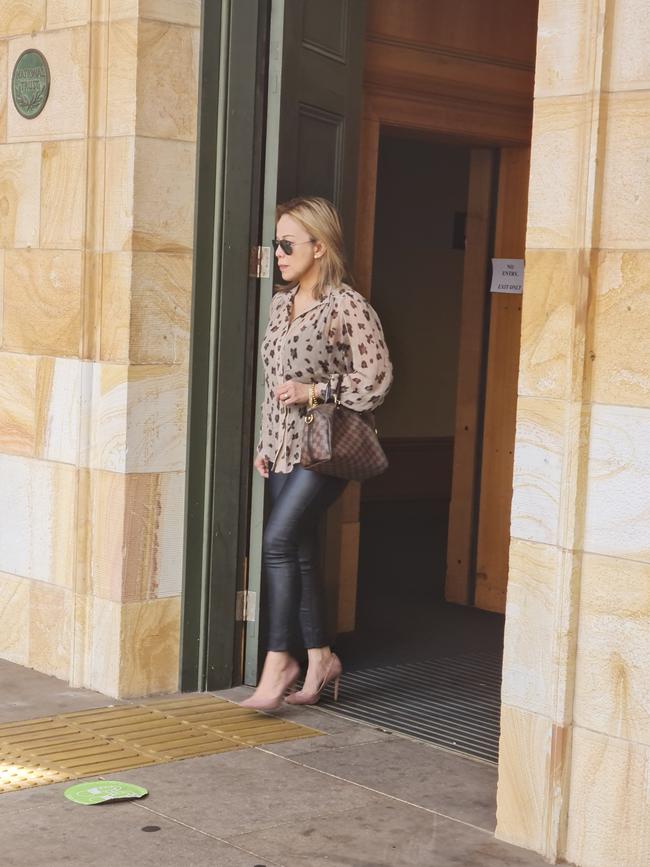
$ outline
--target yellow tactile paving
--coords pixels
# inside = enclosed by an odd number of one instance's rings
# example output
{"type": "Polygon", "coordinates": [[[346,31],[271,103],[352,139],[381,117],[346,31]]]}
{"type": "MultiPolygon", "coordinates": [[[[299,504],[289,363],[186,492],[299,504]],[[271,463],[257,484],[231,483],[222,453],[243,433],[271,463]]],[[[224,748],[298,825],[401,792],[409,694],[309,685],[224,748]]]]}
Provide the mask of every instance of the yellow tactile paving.
{"type": "Polygon", "coordinates": [[[150,702],[145,704],[107,707],[0,725],[0,793],[159,763],[241,749],[278,741],[320,735],[320,731],[258,712],[210,695],[150,702]]]}
{"type": "Polygon", "coordinates": [[[57,782],[63,782],[76,778],[62,771],[46,767],[25,757],[7,754],[0,747],[0,792],[14,791],[25,788],[44,785],[57,782]]]}

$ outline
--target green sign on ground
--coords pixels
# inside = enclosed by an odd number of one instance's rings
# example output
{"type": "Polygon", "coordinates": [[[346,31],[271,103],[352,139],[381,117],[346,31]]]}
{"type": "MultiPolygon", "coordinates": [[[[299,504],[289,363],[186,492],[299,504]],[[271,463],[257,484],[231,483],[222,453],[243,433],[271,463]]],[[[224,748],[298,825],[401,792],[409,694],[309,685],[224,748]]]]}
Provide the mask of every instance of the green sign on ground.
{"type": "Polygon", "coordinates": [[[12,77],[12,95],[14,104],[18,112],[27,119],[32,119],[39,115],[47,102],[50,86],[50,73],[48,64],[43,54],[35,49],[28,49],[21,54],[15,65],[12,77]]]}
{"type": "Polygon", "coordinates": [[[142,787],[133,784],[116,781],[98,780],[77,784],[65,789],[64,793],[65,797],[76,803],[84,805],[92,805],[110,801],[128,799],[139,798],[148,794],[148,790],[142,787]]]}

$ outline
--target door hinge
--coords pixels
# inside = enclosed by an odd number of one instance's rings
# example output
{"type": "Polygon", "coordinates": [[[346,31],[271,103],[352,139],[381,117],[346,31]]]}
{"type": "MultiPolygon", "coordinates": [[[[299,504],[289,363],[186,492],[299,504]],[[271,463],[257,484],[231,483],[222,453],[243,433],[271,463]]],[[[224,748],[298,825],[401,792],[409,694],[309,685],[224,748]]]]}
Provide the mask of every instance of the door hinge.
{"type": "Polygon", "coordinates": [[[271,253],[271,248],[264,246],[252,247],[250,252],[249,277],[266,278],[270,277],[271,253]]]}
{"type": "Polygon", "coordinates": [[[256,591],[238,591],[236,595],[236,622],[254,622],[256,618],[256,591]]]}

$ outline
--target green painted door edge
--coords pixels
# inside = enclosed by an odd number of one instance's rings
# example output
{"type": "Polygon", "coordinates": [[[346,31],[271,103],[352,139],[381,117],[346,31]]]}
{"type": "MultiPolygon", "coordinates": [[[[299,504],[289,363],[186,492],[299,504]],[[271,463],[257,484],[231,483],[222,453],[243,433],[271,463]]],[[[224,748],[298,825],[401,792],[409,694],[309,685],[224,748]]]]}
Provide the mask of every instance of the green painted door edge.
{"type": "MultiPolygon", "coordinates": [[[[266,138],[262,216],[262,245],[268,244],[275,235],[275,212],[277,197],[278,155],[279,133],[281,111],[281,88],[283,56],[285,0],[273,0],[270,24],[268,81],[266,120],[266,138]]],[[[262,575],[262,539],[264,515],[265,480],[255,471],[252,480],[250,512],[250,525],[248,557],[248,590],[254,593],[255,604],[251,619],[246,622],[244,678],[244,684],[256,685],[258,677],[259,663],[261,579],[262,575]]],[[[273,267],[268,278],[260,278],[260,297],[258,323],[258,334],[263,335],[268,319],[268,312],[273,290],[273,267]]],[[[262,366],[258,365],[255,395],[255,431],[259,430],[261,422],[261,408],[264,392],[264,376],[262,366]]]]}
{"type": "Polygon", "coordinates": [[[212,433],[212,407],[214,400],[214,336],[216,316],[213,280],[213,250],[215,226],[215,204],[218,180],[219,152],[224,147],[218,136],[223,126],[223,36],[222,17],[224,12],[222,0],[202,4],[200,85],[197,148],[196,191],[190,359],[184,546],[184,564],[181,629],[180,689],[186,691],[203,690],[205,663],[205,631],[210,534],[205,524],[211,509],[210,488],[206,481],[211,477],[212,433]]]}
{"type": "Polygon", "coordinates": [[[244,623],[235,619],[237,592],[245,589],[253,453],[256,433],[253,429],[254,401],[253,379],[257,349],[258,277],[250,274],[250,250],[259,244],[265,94],[263,86],[266,81],[269,0],[238,0],[231,5],[228,74],[228,105],[222,210],[222,253],[220,265],[220,321],[218,351],[212,510],[212,551],[210,576],[206,684],[208,689],[222,688],[241,682],[244,623]]]}
{"type": "Polygon", "coordinates": [[[258,281],[248,275],[250,246],[258,244],[263,122],[260,111],[266,96],[259,84],[266,72],[266,42],[271,0],[222,0],[217,4],[203,4],[201,95],[198,155],[187,474],[183,604],[180,689],[186,691],[224,688],[241,681],[242,625],[235,622],[236,592],[244,588],[252,456],[253,371],[257,337],[258,281]]]}

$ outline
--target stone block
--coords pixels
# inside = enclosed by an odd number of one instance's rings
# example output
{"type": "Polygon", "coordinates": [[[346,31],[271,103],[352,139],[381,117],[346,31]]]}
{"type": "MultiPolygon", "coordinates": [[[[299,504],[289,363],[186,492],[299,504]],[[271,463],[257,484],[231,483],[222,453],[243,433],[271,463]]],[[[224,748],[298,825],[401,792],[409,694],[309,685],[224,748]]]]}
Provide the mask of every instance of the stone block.
{"type": "Polygon", "coordinates": [[[42,154],[41,187],[40,247],[45,248],[82,250],[84,242],[84,230],[86,195],[86,143],[80,140],[47,142],[43,144],[42,154]]]}
{"type": "Polygon", "coordinates": [[[556,620],[557,612],[564,609],[570,618],[571,598],[562,603],[559,598],[564,590],[570,595],[576,585],[573,559],[556,547],[512,539],[510,548],[504,646],[502,701],[507,705],[545,716],[560,724],[571,721],[565,717],[565,703],[561,700],[568,684],[572,682],[572,656],[567,653],[567,640],[575,642],[575,621],[556,620]],[[563,575],[561,570],[569,570],[569,575],[563,575]]]}
{"type": "MultiPolygon", "coordinates": [[[[104,216],[103,229],[103,248],[106,252],[131,250],[132,245],[133,223],[134,168],[135,142],[133,137],[106,138],[105,147],[105,170],[98,179],[98,184],[104,185],[105,193],[103,197],[104,216]]],[[[98,203],[103,200],[98,190],[98,203]]],[[[150,168],[155,172],[155,167],[150,168]]]]}
{"type": "MultiPolygon", "coordinates": [[[[101,294],[100,359],[105,361],[129,363],[129,345],[131,337],[131,287],[133,276],[133,254],[129,252],[112,252],[104,254],[102,266],[101,294]]],[[[152,346],[151,351],[156,352],[152,346]]]]}
{"type": "Polygon", "coordinates": [[[562,486],[563,457],[565,448],[567,405],[564,401],[521,396],[518,401],[517,413],[512,506],[511,517],[511,535],[519,539],[553,545],[559,544],[559,520],[562,486]]]}
{"type": "Polygon", "coordinates": [[[597,18],[592,4],[586,0],[577,0],[568,4],[562,0],[540,0],[538,14],[537,47],[535,69],[535,98],[581,94],[589,92],[593,86],[593,48],[596,37],[597,18]]]}
{"type": "Polygon", "coordinates": [[[0,514],[4,515],[0,527],[0,571],[69,588],[73,587],[76,537],[76,471],[73,467],[16,456],[0,455],[0,468],[3,484],[0,488],[0,514]]]}
{"type": "MultiPolygon", "coordinates": [[[[122,474],[95,470],[90,470],[90,500],[89,525],[91,532],[89,552],[91,581],[89,591],[94,597],[118,602],[122,601],[125,568],[128,552],[125,536],[125,512],[127,496],[127,477],[122,474]]],[[[152,477],[149,483],[155,487],[156,479],[152,477]]]]}
{"type": "Polygon", "coordinates": [[[35,48],[41,51],[46,58],[50,69],[52,84],[48,100],[43,110],[35,119],[24,119],[15,109],[12,102],[9,107],[7,135],[8,142],[46,140],[69,138],[85,138],[87,131],[87,110],[89,99],[89,27],[74,27],[38,33],[32,37],[19,37],[9,41],[9,69],[12,70],[20,54],[27,48],[35,48]]]}
{"type": "Polygon", "coordinates": [[[70,686],[75,687],[84,686],[90,683],[90,664],[92,656],[92,610],[93,600],[91,596],[79,593],[73,593],[72,640],[70,672],[70,686]]]}
{"type": "MultiPolygon", "coordinates": [[[[92,553],[94,541],[94,533],[92,505],[93,488],[92,483],[92,471],[82,468],[78,469],[77,488],[76,552],[75,563],[75,579],[73,589],[76,595],[91,596],[93,590],[92,583],[94,577],[93,572],[92,553]]],[[[79,682],[87,683],[87,680],[79,682]]]]}
{"type": "Polygon", "coordinates": [[[3,39],[0,43],[0,81],[8,83],[0,88],[0,143],[6,142],[8,101],[9,90],[8,81],[8,42],[3,39]]]}
{"type": "Polygon", "coordinates": [[[89,669],[89,680],[86,685],[92,688],[112,697],[117,697],[119,692],[120,667],[123,663],[120,653],[121,630],[122,624],[122,605],[112,601],[95,597],[92,601],[90,640],[92,648],[89,669]]]}
{"type": "Polygon", "coordinates": [[[138,138],[136,144],[133,213],[133,234],[131,247],[135,250],[187,253],[193,250],[193,232],[195,197],[195,146],[194,142],[160,140],[148,138],[138,138]]]}
{"type": "Polygon", "coordinates": [[[29,637],[29,598],[30,584],[29,580],[5,573],[0,573],[0,657],[23,666],[27,665],[28,659],[29,637]]]}
{"type": "Polygon", "coordinates": [[[129,252],[117,253],[104,254],[103,269],[101,315],[101,357],[103,361],[130,362],[136,364],[186,364],[189,357],[191,294],[192,290],[192,256],[188,254],[129,252]]]}
{"type": "Polygon", "coordinates": [[[59,359],[11,353],[0,354],[0,453],[33,456],[56,462],[75,465],[78,460],[80,400],[80,377],[79,362],[73,359],[59,359]]]}
{"type": "MultiPolygon", "coordinates": [[[[85,235],[86,245],[86,251],[98,254],[104,249],[107,229],[105,224],[108,214],[105,200],[107,195],[112,196],[116,212],[119,205],[118,192],[110,187],[114,179],[106,177],[108,158],[114,142],[122,142],[126,140],[120,139],[90,138],[87,143],[88,153],[88,169],[86,199],[85,235]]],[[[129,178],[128,173],[121,179],[126,182],[129,178]]],[[[121,204],[125,211],[128,206],[126,202],[121,204]]],[[[112,219],[117,220],[119,212],[112,219]]]]}
{"type": "Polygon", "coordinates": [[[639,867],[650,863],[650,824],[648,820],[648,781],[650,777],[650,750],[647,746],[632,743],[575,727],[573,737],[567,843],[565,856],[567,861],[588,867],[639,867]]]}
{"type": "Polygon", "coordinates": [[[75,251],[31,250],[7,250],[5,254],[5,279],[4,304],[3,348],[9,351],[62,356],[77,356],[80,349],[80,314],[83,253],[75,251]]]}
{"type": "Polygon", "coordinates": [[[647,339],[647,324],[650,319],[650,252],[639,250],[622,251],[608,250],[597,253],[594,268],[594,281],[593,322],[588,349],[592,353],[591,370],[591,398],[595,403],[650,407],[650,350],[647,339]]]}
{"type": "Polygon", "coordinates": [[[551,721],[544,717],[503,704],[501,711],[501,726],[498,782],[497,787],[497,817],[496,838],[541,852],[545,844],[545,833],[544,822],[550,766],[553,729],[551,721]]]}
{"type": "Polygon", "coordinates": [[[126,472],[127,434],[128,369],[126,366],[110,364],[86,364],[82,371],[82,424],[86,426],[80,449],[79,460],[81,466],[98,469],[105,469],[117,472],[126,472]]]}
{"type": "Polygon", "coordinates": [[[116,601],[129,602],[180,595],[182,588],[182,558],[184,515],[184,473],[146,474],[125,474],[91,471],[92,498],[91,521],[93,532],[91,557],[93,582],[92,592],[98,596],[116,601]]]}
{"type": "Polygon", "coordinates": [[[0,36],[14,36],[22,34],[28,34],[42,29],[45,25],[47,0],[3,0],[0,9],[0,36]]]}
{"type": "Polygon", "coordinates": [[[0,222],[0,247],[9,248],[35,247],[39,245],[41,163],[41,147],[37,142],[23,144],[0,144],[0,211],[2,215],[0,222]]]}
{"type": "Polygon", "coordinates": [[[141,365],[130,367],[128,377],[128,452],[126,460],[126,472],[172,472],[185,470],[186,455],[188,379],[188,368],[182,365],[141,365]]]}
{"type": "Polygon", "coordinates": [[[157,598],[177,596],[182,592],[184,509],[184,495],[185,473],[170,473],[148,474],[127,475],[125,486],[125,537],[126,565],[122,590],[122,600],[128,602],[157,598]]]}
{"type": "Polygon", "coordinates": [[[125,365],[96,364],[84,369],[84,411],[88,417],[89,432],[80,453],[80,462],[82,466],[119,472],[166,472],[183,471],[185,467],[186,420],[188,380],[187,368],[179,365],[169,366],[162,365],[129,367],[125,365]]]}
{"type": "MultiPolygon", "coordinates": [[[[183,552],[185,505],[185,472],[159,474],[159,495],[154,530],[150,535],[153,541],[152,570],[152,592],[158,598],[175,597],[181,595],[183,588],[183,552]]],[[[141,570],[141,561],[137,560],[129,562],[129,574],[133,563],[141,570]]],[[[149,516],[150,523],[154,523],[154,517],[149,516]]],[[[134,536],[138,528],[133,527],[134,536]]]]}
{"type": "Polygon", "coordinates": [[[650,91],[609,94],[604,107],[604,132],[602,148],[602,187],[599,194],[600,220],[599,248],[607,249],[647,249],[650,242],[650,173],[648,169],[647,143],[650,137],[650,91]]]}
{"type": "Polygon", "coordinates": [[[108,106],[109,53],[110,45],[109,24],[93,21],[90,26],[90,83],[88,133],[90,137],[101,137],[106,135],[108,106]]]}
{"type": "Polygon", "coordinates": [[[82,327],[80,353],[81,358],[95,361],[99,359],[99,347],[101,335],[102,299],[102,279],[103,257],[101,253],[88,250],[84,253],[84,272],[82,314],[82,327]]]}
{"type": "Polygon", "coordinates": [[[29,642],[28,665],[39,671],[67,681],[70,673],[72,644],[71,640],[74,605],[74,595],[63,588],[34,581],[30,583],[29,606],[29,642]]]}
{"type": "Polygon", "coordinates": [[[138,28],[138,68],[137,131],[139,135],[168,139],[195,141],[197,133],[199,34],[197,29],[154,21],[141,21],[138,28]]]}
{"type": "Polygon", "coordinates": [[[162,21],[199,27],[201,22],[201,0],[140,0],[139,11],[142,18],[162,21]]]}
{"type": "Polygon", "coordinates": [[[191,296],[192,290],[192,256],[188,254],[158,253],[138,253],[133,253],[133,263],[129,352],[130,361],[137,364],[155,363],[186,364],[189,356],[191,296]]]}
{"type": "Polygon", "coordinates": [[[126,698],[158,693],[175,692],[178,688],[181,600],[178,596],[169,598],[126,604],[122,610],[120,685],[119,697],[126,698]]]}
{"type": "Polygon", "coordinates": [[[93,20],[100,21],[114,21],[126,18],[137,18],[139,9],[140,0],[94,0],[93,9],[93,20]]]}
{"type": "Polygon", "coordinates": [[[29,456],[35,455],[36,431],[36,403],[38,359],[33,356],[0,353],[0,453],[29,456]]]}
{"type": "Polygon", "coordinates": [[[650,90],[650,56],[648,52],[650,41],[650,22],[646,0],[617,0],[610,22],[612,30],[611,47],[609,59],[609,80],[607,84],[608,89],[614,91],[630,89],[650,90]]]}
{"type": "Polygon", "coordinates": [[[521,343],[518,390],[520,395],[557,398],[569,398],[571,391],[571,376],[575,353],[581,351],[581,346],[576,341],[575,323],[580,274],[578,252],[563,250],[534,250],[527,251],[525,283],[522,305],[521,343]]]}
{"type": "Polygon", "coordinates": [[[590,554],[583,556],[580,598],[579,627],[580,640],[577,651],[574,712],[575,723],[581,727],[650,746],[650,696],[648,692],[650,677],[650,565],[590,554]]]}
{"type": "Polygon", "coordinates": [[[584,538],[584,549],[589,552],[650,562],[650,532],[648,518],[650,511],[650,453],[647,448],[650,437],[650,409],[624,406],[608,406],[593,404],[592,409],[587,471],[588,475],[584,538]]]}
{"type": "Polygon", "coordinates": [[[47,0],[47,29],[51,30],[64,27],[73,27],[88,24],[90,18],[91,4],[91,0],[47,0]]]}
{"type": "Polygon", "coordinates": [[[82,377],[82,362],[76,359],[54,358],[40,359],[37,399],[37,431],[36,454],[46,460],[76,465],[79,457],[81,385],[82,377]]]}
{"type": "Polygon", "coordinates": [[[573,97],[551,98],[537,101],[534,110],[528,207],[528,221],[526,243],[528,248],[573,249],[580,246],[585,219],[586,197],[585,163],[592,118],[592,96],[575,96],[573,97]]]}
{"type": "Polygon", "coordinates": [[[4,305],[4,285],[5,263],[5,255],[4,250],[0,249],[0,348],[2,347],[3,343],[4,305]]]}
{"type": "Polygon", "coordinates": [[[109,29],[107,85],[108,89],[106,129],[109,136],[121,136],[135,134],[137,87],[139,73],[138,66],[138,44],[139,40],[138,23],[136,18],[111,22],[109,29]]]}

